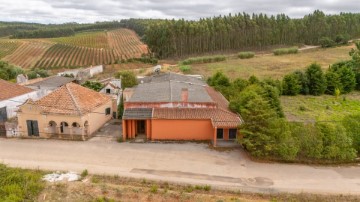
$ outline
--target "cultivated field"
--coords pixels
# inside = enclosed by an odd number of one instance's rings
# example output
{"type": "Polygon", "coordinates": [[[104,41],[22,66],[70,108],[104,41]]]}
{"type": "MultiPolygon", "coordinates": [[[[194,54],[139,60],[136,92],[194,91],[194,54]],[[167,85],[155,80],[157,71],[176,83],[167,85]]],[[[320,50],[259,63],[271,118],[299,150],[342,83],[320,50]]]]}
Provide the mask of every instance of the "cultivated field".
{"type": "Polygon", "coordinates": [[[230,58],[226,61],[222,62],[205,64],[197,64],[191,65],[193,74],[201,74],[205,76],[210,76],[218,71],[222,71],[232,78],[242,77],[246,79],[253,75],[262,78],[270,77],[275,78],[280,78],[284,75],[298,69],[304,69],[313,62],[317,62],[325,69],[327,69],[329,65],[338,61],[350,59],[349,52],[353,46],[343,46],[334,48],[310,50],[296,54],[276,56],[271,54],[257,55],[256,57],[249,59],[240,59],[230,58]]]}
{"type": "Polygon", "coordinates": [[[12,64],[18,65],[23,68],[30,68],[34,67],[47,69],[51,69],[65,67],[75,67],[104,64],[111,64],[131,58],[138,58],[148,53],[148,49],[146,45],[142,43],[136,33],[127,29],[119,29],[111,31],[83,32],[70,37],[64,37],[48,39],[26,39],[20,40],[0,39],[0,59],[2,58],[12,64]]]}
{"type": "Polygon", "coordinates": [[[288,120],[293,121],[300,121],[311,122],[316,120],[321,121],[341,121],[344,116],[352,114],[356,114],[360,112],[360,92],[353,92],[346,95],[342,95],[337,98],[334,96],[327,95],[319,96],[305,96],[301,95],[295,96],[281,96],[281,103],[286,116],[288,120]]]}
{"type": "Polygon", "coordinates": [[[16,40],[12,40],[2,39],[0,41],[0,59],[8,55],[13,53],[22,43],[22,42],[16,40]]]}
{"type": "Polygon", "coordinates": [[[25,41],[11,54],[10,54],[3,58],[4,61],[8,61],[10,63],[24,68],[28,68],[33,67],[36,62],[37,61],[42,57],[46,50],[50,48],[53,44],[34,40],[30,40],[32,41],[25,41]]]}
{"type": "Polygon", "coordinates": [[[64,37],[48,39],[50,40],[57,43],[75,46],[82,46],[92,48],[102,48],[109,49],[109,46],[106,32],[100,31],[102,32],[87,32],[76,34],[75,36],[69,37],[64,37]]]}

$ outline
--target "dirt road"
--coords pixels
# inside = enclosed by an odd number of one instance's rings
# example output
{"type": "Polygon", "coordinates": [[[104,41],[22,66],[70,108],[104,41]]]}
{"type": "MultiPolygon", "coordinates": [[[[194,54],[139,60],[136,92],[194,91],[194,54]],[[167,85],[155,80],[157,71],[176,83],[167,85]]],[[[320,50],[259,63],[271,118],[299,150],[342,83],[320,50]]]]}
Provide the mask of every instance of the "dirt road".
{"type": "Polygon", "coordinates": [[[240,149],[224,152],[213,151],[205,144],[186,143],[182,144],[172,144],[150,143],[145,144],[123,143],[117,143],[113,138],[103,137],[96,137],[86,142],[77,142],[49,140],[0,139],[0,162],[13,166],[17,166],[25,168],[36,168],[52,170],[81,171],[87,168],[90,173],[115,175],[182,183],[199,184],[208,184],[215,187],[237,190],[257,192],[301,192],[347,194],[360,194],[360,167],[356,166],[344,167],[324,167],[297,165],[257,163],[247,159],[240,149]]]}

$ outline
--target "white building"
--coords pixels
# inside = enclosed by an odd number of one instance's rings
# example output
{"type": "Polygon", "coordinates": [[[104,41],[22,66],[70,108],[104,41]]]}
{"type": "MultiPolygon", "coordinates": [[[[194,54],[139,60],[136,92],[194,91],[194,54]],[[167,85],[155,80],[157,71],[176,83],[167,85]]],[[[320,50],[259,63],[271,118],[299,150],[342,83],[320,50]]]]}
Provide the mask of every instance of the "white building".
{"type": "Polygon", "coordinates": [[[39,99],[46,95],[43,91],[37,91],[30,88],[13,83],[3,80],[0,79],[0,90],[1,88],[0,95],[0,122],[4,122],[8,119],[15,117],[19,105],[21,105],[28,99],[38,100],[39,99]]]}
{"type": "Polygon", "coordinates": [[[116,99],[117,103],[117,105],[119,105],[121,97],[122,90],[121,85],[121,80],[119,79],[112,79],[106,83],[105,84],[104,88],[100,90],[100,93],[111,95],[114,98],[112,99],[116,99]]]}
{"type": "Polygon", "coordinates": [[[69,70],[56,74],[59,76],[74,76],[72,77],[79,81],[83,81],[103,72],[104,69],[102,64],[97,66],[93,66],[86,68],[84,68],[69,70]]]}

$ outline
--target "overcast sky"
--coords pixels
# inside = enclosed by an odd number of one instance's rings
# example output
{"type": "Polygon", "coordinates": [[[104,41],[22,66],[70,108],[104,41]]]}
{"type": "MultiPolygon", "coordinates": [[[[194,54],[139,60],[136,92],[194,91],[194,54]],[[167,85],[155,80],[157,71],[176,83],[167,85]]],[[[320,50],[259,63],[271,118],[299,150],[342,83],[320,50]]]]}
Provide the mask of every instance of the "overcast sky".
{"type": "Polygon", "coordinates": [[[180,1],[164,0],[0,0],[0,21],[22,21],[27,22],[50,23],[79,22],[79,23],[100,21],[117,20],[128,18],[174,18],[197,19],[201,17],[209,17],[241,12],[275,14],[280,13],[284,13],[292,17],[301,17],[312,12],[318,8],[328,14],[344,12],[360,12],[360,4],[359,0],[184,0],[180,1]]]}

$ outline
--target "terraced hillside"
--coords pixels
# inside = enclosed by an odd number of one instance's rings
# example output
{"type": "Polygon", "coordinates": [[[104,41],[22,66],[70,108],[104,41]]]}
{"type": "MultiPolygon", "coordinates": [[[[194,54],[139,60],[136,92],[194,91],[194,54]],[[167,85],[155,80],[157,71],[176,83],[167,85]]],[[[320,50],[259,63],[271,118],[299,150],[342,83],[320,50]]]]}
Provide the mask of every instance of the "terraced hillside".
{"type": "Polygon", "coordinates": [[[0,42],[0,59],[8,55],[13,53],[13,52],[23,43],[17,40],[13,40],[1,39],[0,42]]]}
{"type": "Polygon", "coordinates": [[[34,67],[39,68],[49,69],[65,67],[75,67],[91,65],[108,64],[112,64],[119,60],[133,58],[138,58],[148,53],[148,49],[146,45],[142,43],[136,33],[131,30],[125,29],[116,29],[118,30],[108,31],[85,32],[69,37],[64,37],[48,39],[24,39],[20,40],[0,39],[0,59],[2,59],[23,68],[30,68],[34,67]]]}
{"type": "Polygon", "coordinates": [[[11,54],[10,54],[3,58],[4,61],[7,61],[12,64],[25,68],[33,67],[36,62],[40,59],[47,49],[51,47],[54,44],[33,40],[29,41],[25,41],[11,54]]]}

